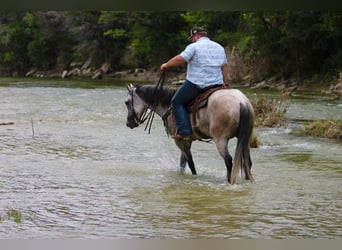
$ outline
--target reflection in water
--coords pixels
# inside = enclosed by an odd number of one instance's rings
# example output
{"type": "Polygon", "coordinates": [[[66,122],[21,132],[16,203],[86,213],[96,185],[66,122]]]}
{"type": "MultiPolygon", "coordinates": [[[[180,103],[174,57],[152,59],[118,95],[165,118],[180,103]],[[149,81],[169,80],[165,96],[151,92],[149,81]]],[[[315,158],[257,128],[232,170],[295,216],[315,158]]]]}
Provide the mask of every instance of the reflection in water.
{"type": "MultiPolygon", "coordinates": [[[[0,215],[0,238],[338,238],[342,236],[341,219],[341,157],[342,144],[336,141],[290,135],[290,129],[258,129],[257,133],[264,145],[252,150],[253,168],[256,184],[251,184],[243,181],[232,187],[225,182],[226,170],[213,144],[193,143],[193,154],[199,176],[191,176],[189,169],[184,175],[178,172],[179,153],[172,140],[167,138],[160,119],[155,119],[150,136],[142,128],[131,130],[125,126],[126,112],[123,102],[126,94],[125,88],[100,88],[90,89],[42,87],[19,88],[15,87],[0,87],[0,122],[14,122],[14,126],[0,126],[0,215]],[[7,211],[13,208],[22,212],[22,224],[17,224],[12,220],[3,218],[7,211]],[[31,118],[34,124],[35,134],[32,134],[31,118]]],[[[308,106],[307,100],[295,99],[288,115],[296,119],[301,112],[310,119],[312,109],[299,111],[308,106]]],[[[334,115],[340,104],[330,105],[315,103],[315,110],[324,110],[324,115],[334,115]]],[[[231,151],[235,148],[233,139],[230,146],[231,151]]]]}

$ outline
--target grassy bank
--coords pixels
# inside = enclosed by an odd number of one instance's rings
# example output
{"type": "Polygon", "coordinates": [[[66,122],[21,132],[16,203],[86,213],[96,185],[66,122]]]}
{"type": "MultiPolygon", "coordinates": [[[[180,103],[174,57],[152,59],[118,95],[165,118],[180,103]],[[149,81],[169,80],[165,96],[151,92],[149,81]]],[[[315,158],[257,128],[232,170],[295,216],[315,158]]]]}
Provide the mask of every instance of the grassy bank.
{"type": "MultiPolygon", "coordinates": [[[[286,97],[281,97],[278,99],[274,98],[266,97],[266,95],[259,95],[257,99],[252,103],[255,111],[255,127],[281,127],[286,126],[287,122],[286,116],[285,116],[288,106],[286,99],[286,97]]],[[[292,133],[301,135],[333,139],[342,140],[342,121],[336,120],[318,120],[316,121],[309,121],[305,122],[301,128],[293,131],[292,133]]],[[[260,146],[260,142],[255,144],[260,146]]],[[[254,138],[254,140],[258,138],[254,138]]]]}
{"type": "Polygon", "coordinates": [[[333,139],[341,140],[342,142],[342,121],[332,120],[320,120],[316,121],[306,122],[302,128],[297,131],[294,131],[294,133],[310,136],[326,138],[333,139]]]}

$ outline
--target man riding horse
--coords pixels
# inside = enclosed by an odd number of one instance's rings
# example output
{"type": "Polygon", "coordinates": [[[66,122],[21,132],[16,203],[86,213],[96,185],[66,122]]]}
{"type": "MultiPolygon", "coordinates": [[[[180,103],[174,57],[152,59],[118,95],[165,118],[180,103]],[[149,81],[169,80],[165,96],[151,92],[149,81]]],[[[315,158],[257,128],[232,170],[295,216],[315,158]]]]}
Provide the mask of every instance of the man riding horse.
{"type": "Polygon", "coordinates": [[[214,86],[223,85],[226,81],[228,71],[227,58],[224,48],[219,44],[211,40],[207,36],[207,32],[201,27],[195,27],[190,30],[190,35],[189,40],[193,41],[180,54],[175,56],[165,63],[160,66],[161,70],[187,63],[187,72],[186,79],[182,85],[177,91],[173,97],[171,103],[176,121],[177,131],[172,137],[177,140],[189,140],[192,134],[191,122],[186,107],[186,105],[199,95],[206,89],[214,86]]]}
{"type": "Polygon", "coordinates": [[[171,134],[181,152],[180,161],[180,168],[183,173],[187,164],[193,175],[197,174],[191,151],[192,142],[201,139],[212,139],[219,153],[224,160],[227,170],[227,181],[234,185],[240,172],[244,172],[247,180],[254,180],[251,170],[252,164],[250,153],[250,141],[254,124],[254,112],[253,107],[246,95],[237,89],[223,88],[227,75],[228,68],[226,55],[223,47],[207,38],[207,33],[202,27],[196,27],[190,30],[190,37],[193,43],[187,46],[184,51],[160,66],[161,70],[187,63],[187,74],[185,82],[177,89],[172,89],[168,87],[133,85],[128,86],[128,93],[125,103],[128,111],[126,125],[132,129],[140,125],[145,121],[144,115],[148,108],[163,118],[167,134],[171,134]],[[211,93],[207,100],[206,105],[196,111],[192,111],[192,121],[185,106],[208,88],[217,90],[211,93]],[[228,142],[233,137],[237,138],[234,161],[228,150],[228,142]],[[174,116],[167,115],[171,105],[173,109],[174,116]]]}

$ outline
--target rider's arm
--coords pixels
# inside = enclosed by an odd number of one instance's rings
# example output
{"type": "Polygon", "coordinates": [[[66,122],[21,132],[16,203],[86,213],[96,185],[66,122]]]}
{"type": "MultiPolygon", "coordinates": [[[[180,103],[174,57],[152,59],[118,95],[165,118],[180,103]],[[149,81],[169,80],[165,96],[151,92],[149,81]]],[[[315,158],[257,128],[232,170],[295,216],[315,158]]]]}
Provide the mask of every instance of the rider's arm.
{"type": "Polygon", "coordinates": [[[160,68],[162,70],[166,69],[166,68],[178,66],[186,62],[182,56],[180,55],[176,55],[178,56],[175,56],[165,63],[162,64],[160,68]]]}

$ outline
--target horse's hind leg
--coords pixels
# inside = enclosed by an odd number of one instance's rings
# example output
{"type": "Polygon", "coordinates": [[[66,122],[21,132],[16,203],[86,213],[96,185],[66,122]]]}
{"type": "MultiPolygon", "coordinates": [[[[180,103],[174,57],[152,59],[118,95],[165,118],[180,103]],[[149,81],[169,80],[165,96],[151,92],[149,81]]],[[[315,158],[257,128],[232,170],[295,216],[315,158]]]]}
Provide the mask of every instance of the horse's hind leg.
{"type": "Polygon", "coordinates": [[[229,155],[228,146],[228,141],[224,140],[225,141],[221,140],[223,141],[216,142],[216,146],[219,153],[222,157],[224,160],[226,166],[227,172],[227,180],[230,184],[231,180],[232,162],[232,158],[230,154],[229,155]]]}
{"type": "Polygon", "coordinates": [[[228,151],[227,151],[223,158],[224,158],[225,163],[227,170],[227,180],[229,184],[231,182],[231,178],[232,164],[232,158],[228,151]]]}
{"type": "Polygon", "coordinates": [[[252,163],[250,155],[246,156],[248,157],[245,157],[245,163],[244,161],[245,169],[245,178],[246,180],[250,180],[251,178],[249,174],[252,166],[252,163]]]}
{"type": "Polygon", "coordinates": [[[246,153],[245,151],[246,156],[245,154],[244,161],[245,175],[245,179],[248,180],[252,181],[253,183],[254,179],[253,176],[251,172],[252,164],[252,162],[249,150],[246,153]]]}

